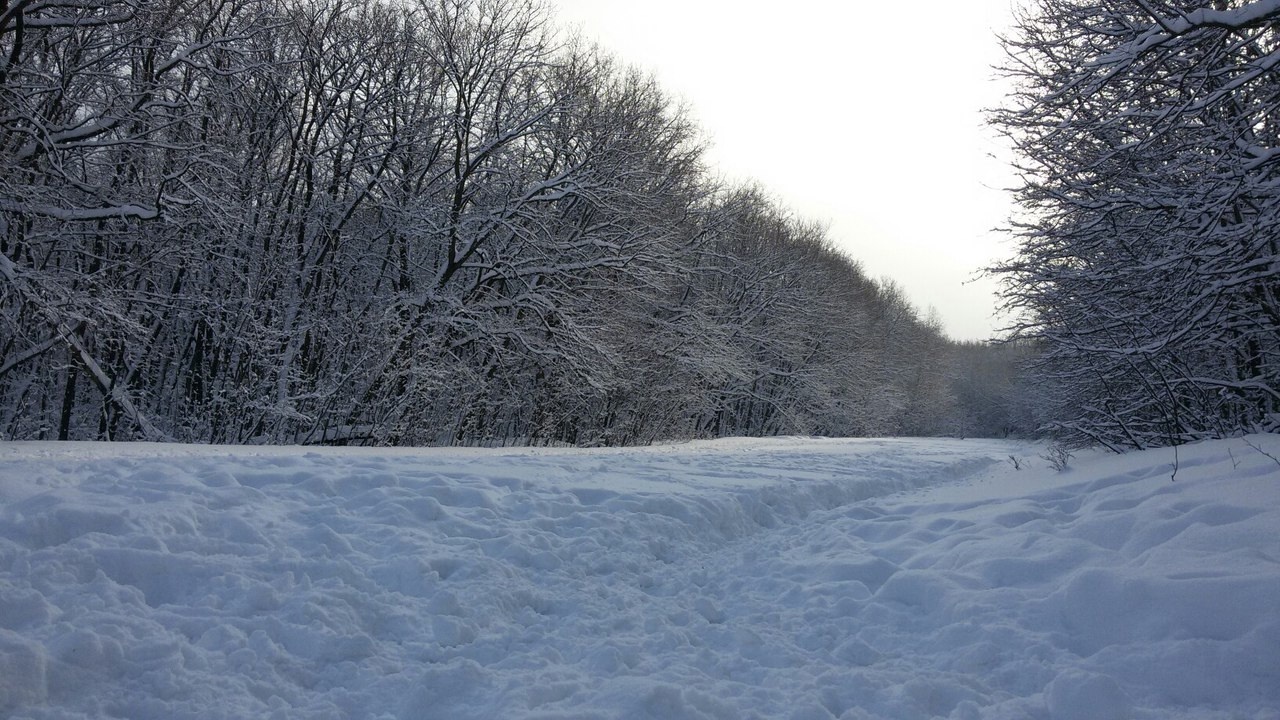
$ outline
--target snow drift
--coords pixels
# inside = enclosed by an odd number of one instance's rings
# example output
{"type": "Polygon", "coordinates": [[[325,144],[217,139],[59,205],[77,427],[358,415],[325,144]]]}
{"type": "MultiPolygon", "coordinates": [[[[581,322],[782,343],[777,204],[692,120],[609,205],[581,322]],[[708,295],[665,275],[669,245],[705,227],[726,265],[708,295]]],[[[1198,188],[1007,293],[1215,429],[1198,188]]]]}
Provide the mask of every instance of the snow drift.
{"type": "Polygon", "coordinates": [[[994,441],[914,440],[747,440],[616,450],[372,450],[17,443],[0,446],[0,715],[30,720],[55,718],[702,719],[1025,718],[1055,720],[1126,718],[1280,718],[1280,461],[1280,437],[1202,443],[1179,451],[1174,482],[1174,450],[1081,459],[1065,473],[1051,471],[1032,445],[994,441]]]}

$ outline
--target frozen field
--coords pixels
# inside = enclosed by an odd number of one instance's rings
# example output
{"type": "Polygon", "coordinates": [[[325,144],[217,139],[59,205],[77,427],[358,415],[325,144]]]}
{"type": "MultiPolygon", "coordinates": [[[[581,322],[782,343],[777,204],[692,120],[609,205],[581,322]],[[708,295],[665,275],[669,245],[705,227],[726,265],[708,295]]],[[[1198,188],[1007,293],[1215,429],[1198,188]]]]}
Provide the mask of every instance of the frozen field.
{"type": "Polygon", "coordinates": [[[1280,719],[1280,461],[1280,437],[1256,436],[1180,448],[1175,482],[1172,451],[1077,458],[1065,473],[1049,468],[1038,445],[982,440],[738,440],[618,450],[374,450],[0,443],[0,717],[19,719],[345,718],[470,720],[951,718],[967,720],[1280,719]]]}

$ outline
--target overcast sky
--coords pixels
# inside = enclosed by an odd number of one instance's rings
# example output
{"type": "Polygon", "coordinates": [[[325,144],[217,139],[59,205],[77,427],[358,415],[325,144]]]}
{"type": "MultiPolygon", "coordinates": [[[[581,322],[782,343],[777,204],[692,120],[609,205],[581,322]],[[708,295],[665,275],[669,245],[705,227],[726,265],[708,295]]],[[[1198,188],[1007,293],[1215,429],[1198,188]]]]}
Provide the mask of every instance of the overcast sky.
{"type": "Polygon", "coordinates": [[[713,144],[710,164],[729,179],[755,179],[801,217],[830,223],[831,237],[873,276],[893,278],[923,312],[936,307],[950,335],[958,339],[986,339],[998,325],[994,280],[974,277],[991,259],[1009,253],[1009,240],[991,231],[1008,216],[1009,200],[999,189],[1010,182],[1004,163],[987,157],[1001,145],[984,125],[980,109],[1000,103],[1000,88],[990,68],[1001,59],[995,33],[1009,25],[1011,0],[922,0],[910,3],[850,3],[827,0],[643,0],[549,0],[562,27],[577,28],[623,60],[653,72],[674,96],[685,101],[713,144]]]}

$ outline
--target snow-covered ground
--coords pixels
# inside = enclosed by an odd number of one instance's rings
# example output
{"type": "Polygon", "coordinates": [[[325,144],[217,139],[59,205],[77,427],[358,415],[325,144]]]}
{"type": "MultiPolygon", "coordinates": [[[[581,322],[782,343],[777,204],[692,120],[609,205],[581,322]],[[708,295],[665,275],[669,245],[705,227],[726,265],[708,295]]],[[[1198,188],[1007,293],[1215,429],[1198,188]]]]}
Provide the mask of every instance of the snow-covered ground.
{"type": "Polygon", "coordinates": [[[369,450],[20,443],[0,445],[0,717],[57,720],[77,718],[373,718],[463,720],[954,718],[1077,720],[1201,718],[1280,719],[1280,461],[1280,437],[1259,436],[1181,448],[1173,482],[1173,451],[1077,458],[1067,472],[1054,472],[1034,445],[984,440],[739,440],[617,450],[369,450]]]}

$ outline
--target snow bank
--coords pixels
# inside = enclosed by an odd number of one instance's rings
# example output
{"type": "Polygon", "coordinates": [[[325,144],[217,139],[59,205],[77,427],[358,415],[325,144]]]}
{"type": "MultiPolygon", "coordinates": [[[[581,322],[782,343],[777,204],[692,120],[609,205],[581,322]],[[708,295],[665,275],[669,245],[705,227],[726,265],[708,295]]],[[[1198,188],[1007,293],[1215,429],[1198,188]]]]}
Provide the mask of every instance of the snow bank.
{"type": "Polygon", "coordinates": [[[1176,482],[1170,482],[1172,451],[1083,459],[1065,474],[1049,471],[1032,446],[992,441],[914,440],[739,440],[623,450],[365,450],[19,443],[0,446],[0,715],[16,718],[512,718],[531,719],[643,718],[827,720],[831,718],[1277,718],[1280,706],[1280,465],[1255,447],[1280,458],[1277,437],[1183,447],[1176,482]],[[1008,455],[1033,459],[1015,472],[1008,455]]]}

